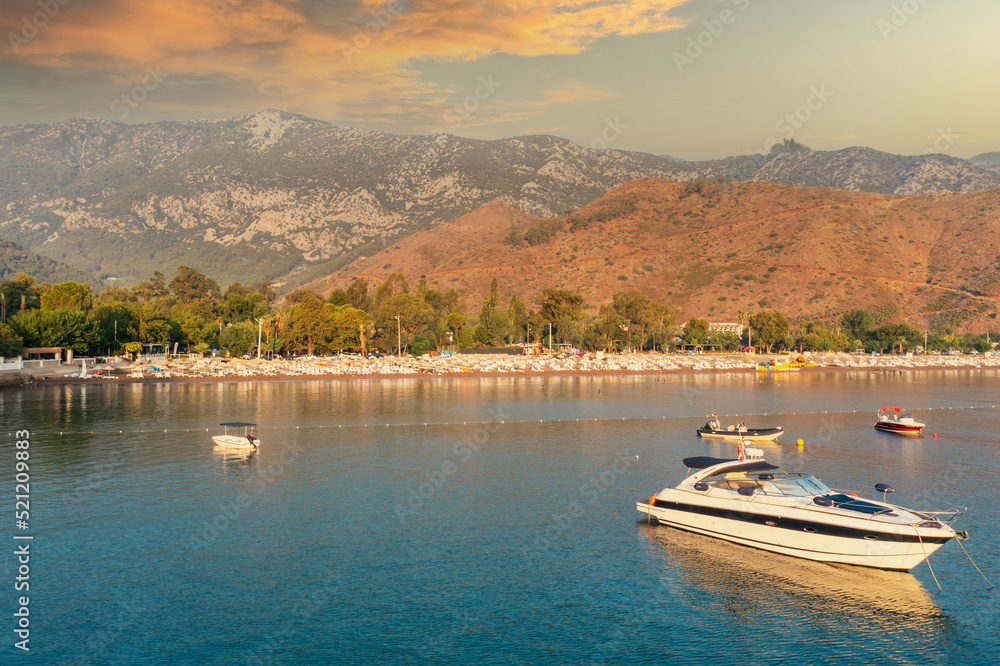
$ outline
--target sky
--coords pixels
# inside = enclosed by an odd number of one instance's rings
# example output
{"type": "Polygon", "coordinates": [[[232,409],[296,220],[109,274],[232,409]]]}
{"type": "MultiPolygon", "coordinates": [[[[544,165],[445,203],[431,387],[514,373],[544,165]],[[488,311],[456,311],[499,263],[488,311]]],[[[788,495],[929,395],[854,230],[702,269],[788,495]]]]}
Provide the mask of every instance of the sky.
{"type": "Polygon", "coordinates": [[[483,139],[550,133],[589,147],[635,150],[697,161],[766,150],[787,137],[821,151],[860,145],[900,154],[942,153],[965,158],[1000,148],[1000,1],[983,0],[593,0],[571,3],[554,1],[362,0],[2,0],[0,14],[0,124],[57,122],[75,117],[97,117],[131,123],[223,117],[269,109],[285,110],[339,124],[403,134],[447,133],[483,139]]]}

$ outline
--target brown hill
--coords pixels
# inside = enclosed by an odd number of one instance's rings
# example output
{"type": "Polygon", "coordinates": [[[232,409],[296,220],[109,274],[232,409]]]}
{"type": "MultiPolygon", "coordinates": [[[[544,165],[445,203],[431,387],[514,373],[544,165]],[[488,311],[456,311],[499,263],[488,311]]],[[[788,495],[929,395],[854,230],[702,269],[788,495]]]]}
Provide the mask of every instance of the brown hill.
{"type": "Polygon", "coordinates": [[[682,320],[695,315],[717,321],[737,320],[739,313],[774,307],[794,319],[836,320],[846,311],[861,307],[879,313],[882,319],[896,319],[937,328],[945,326],[980,332],[992,324],[994,331],[1000,298],[1000,189],[968,194],[893,196],[762,183],[684,184],[657,179],[633,180],[560,220],[534,218],[497,201],[417,234],[310,285],[325,294],[361,275],[376,285],[392,272],[402,272],[412,283],[424,276],[434,289],[457,288],[470,312],[475,314],[495,275],[503,290],[532,300],[541,289],[558,286],[583,294],[592,307],[608,301],[618,290],[633,287],[674,306],[682,320]],[[542,232],[549,226],[553,235],[546,242],[511,244],[508,236],[527,233],[533,227],[542,232]]]}

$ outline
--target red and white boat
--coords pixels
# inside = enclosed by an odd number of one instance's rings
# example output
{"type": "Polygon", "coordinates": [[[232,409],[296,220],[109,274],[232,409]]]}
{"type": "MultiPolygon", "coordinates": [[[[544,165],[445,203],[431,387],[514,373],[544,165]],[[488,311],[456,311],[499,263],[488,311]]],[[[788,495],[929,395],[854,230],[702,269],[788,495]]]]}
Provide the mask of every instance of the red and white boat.
{"type": "Polygon", "coordinates": [[[875,429],[893,433],[918,435],[925,424],[915,420],[911,414],[907,413],[902,413],[899,408],[887,407],[877,412],[877,420],[874,425],[875,429]]]}

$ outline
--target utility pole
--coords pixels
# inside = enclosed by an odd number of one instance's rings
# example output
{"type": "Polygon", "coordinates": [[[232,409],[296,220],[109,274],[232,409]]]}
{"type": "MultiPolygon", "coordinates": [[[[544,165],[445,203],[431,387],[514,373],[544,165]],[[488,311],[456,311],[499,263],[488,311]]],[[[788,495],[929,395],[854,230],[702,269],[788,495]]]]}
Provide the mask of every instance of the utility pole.
{"type": "Polygon", "coordinates": [[[401,357],[401,327],[399,314],[395,316],[397,323],[397,357],[401,357]]]}
{"type": "Polygon", "coordinates": [[[261,357],[261,350],[262,328],[262,319],[258,318],[258,332],[257,355],[258,361],[261,357]]]}
{"type": "Polygon", "coordinates": [[[549,349],[550,355],[552,352],[552,324],[550,321],[549,326],[549,349]]]}

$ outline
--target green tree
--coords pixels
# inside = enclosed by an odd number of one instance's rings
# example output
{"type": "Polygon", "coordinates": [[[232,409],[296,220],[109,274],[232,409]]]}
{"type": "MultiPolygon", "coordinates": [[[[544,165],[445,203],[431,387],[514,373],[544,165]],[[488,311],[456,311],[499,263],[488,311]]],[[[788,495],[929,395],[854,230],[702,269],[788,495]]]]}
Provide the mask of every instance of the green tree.
{"type": "Polygon", "coordinates": [[[173,291],[179,301],[189,306],[198,314],[207,319],[213,319],[215,315],[215,308],[221,298],[219,287],[215,280],[209,278],[193,268],[180,265],[174,278],[169,285],[170,290],[173,291]]]}
{"type": "Polygon", "coordinates": [[[41,295],[41,307],[47,310],[71,310],[85,312],[89,311],[93,305],[93,298],[90,285],[70,281],[53,285],[41,295]]]}
{"type": "Polygon", "coordinates": [[[638,343],[640,347],[644,346],[647,332],[653,322],[652,299],[635,289],[627,289],[614,294],[612,301],[612,305],[615,309],[625,320],[625,324],[628,328],[628,333],[625,340],[630,340],[633,344],[638,343]]]}
{"type": "Polygon", "coordinates": [[[497,280],[494,276],[491,282],[491,287],[489,295],[485,297],[479,315],[479,322],[475,330],[474,337],[477,342],[486,346],[497,346],[503,343],[503,337],[507,332],[508,325],[507,318],[497,311],[500,300],[500,294],[497,280]]]}
{"type": "Polygon", "coordinates": [[[690,345],[702,345],[707,342],[709,334],[709,323],[707,319],[692,317],[686,324],[682,338],[683,342],[690,345]]]}
{"type": "Polygon", "coordinates": [[[79,354],[84,354],[98,345],[99,335],[95,322],[83,312],[65,309],[53,310],[35,309],[16,314],[8,320],[14,336],[20,338],[26,347],[62,347],[70,349],[79,354]]]}
{"type": "MultiPolygon", "coordinates": [[[[154,304],[147,302],[136,302],[128,304],[135,322],[135,334],[138,339],[134,341],[144,343],[165,343],[169,341],[171,326],[166,316],[154,304]]],[[[118,339],[121,340],[121,334],[118,339]]]]}
{"type": "Polygon", "coordinates": [[[857,309],[844,314],[841,323],[842,327],[850,337],[863,340],[867,338],[869,334],[874,327],[875,321],[871,313],[865,310],[857,309]]]}
{"type": "Polygon", "coordinates": [[[822,322],[815,322],[802,325],[793,334],[794,344],[804,350],[817,351],[840,351],[847,350],[851,343],[850,337],[838,328],[834,329],[827,328],[822,322]]]}
{"type": "Polygon", "coordinates": [[[40,298],[42,290],[35,278],[21,272],[14,279],[3,283],[0,288],[4,296],[5,306],[5,316],[10,317],[14,312],[40,308],[40,298]]]}
{"type": "Polygon", "coordinates": [[[375,324],[378,331],[382,332],[381,344],[383,349],[390,351],[396,349],[397,341],[397,315],[400,336],[403,343],[407,343],[416,333],[421,332],[434,321],[434,312],[419,296],[406,293],[400,293],[387,300],[379,302],[375,324]]]}
{"type": "Polygon", "coordinates": [[[99,335],[99,346],[117,353],[124,342],[136,339],[138,330],[138,323],[128,302],[116,302],[104,303],[102,297],[102,303],[92,313],[99,335]]]}
{"type": "Polygon", "coordinates": [[[366,343],[362,341],[368,337],[368,324],[373,320],[368,313],[348,305],[334,306],[326,306],[332,310],[329,346],[330,351],[337,351],[344,350],[365,352],[366,343]]]}
{"type": "Polygon", "coordinates": [[[923,337],[920,331],[904,323],[894,323],[890,322],[882,325],[873,332],[871,338],[881,351],[892,348],[898,345],[901,349],[907,343],[914,345],[921,343],[923,337]]]}
{"type": "Polygon", "coordinates": [[[14,332],[14,331],[8,324],[0,324],[0,357],[10,357],[20,355],[23,351],[24,346],[22,338],[14,332]]]}
{"type": "Polygon", "coordinates": [[[266,314],[268,309],[264,301],[264,296],[253,288],[243,287],[238,283],[233,283],[226,291],[223,302],[219,305],[218,310],[224,321],[231,322],[255,321],[266,314]]]}
{"type": "Polygon", "coordinates": [[[164,274],[159,271],[154,271],[153,275],[150,280],[137,284],[132,288],[132,292],[136,299],[147,301],[151,301],[168,296],[169,292],[166,282],[164,274]]]}
{"type": "Polygon", "coordinates": [[[585,305],[585,300],[583,296],[567,290],[555,288],[541,290],[539,295],[540,313],[542,320],[549,322],[553,322],[565,316],[569,316],[578,321],[583,320],[583,309],[585,305]]]}
{"type": "Polygon", "coordinates": [[[661,351],[672,342],[676,334],[677,323],[675,311],[666,304],[655,300],[650,306],[651,310],[650,338],[651,342],[654,346],[659,345],[661,351]]]}
{"type": "Polygon", "coordinates": [[[376,308],[383,303],[397,296],[409,293],[409,287],[404,275],[401,273],[393,273],[376,289],[375,300],[376,308]]]}
{"type": "Polygon", "coordinates": [[[308,292],[302,295],[302,300],[291,308],[291,324],[289,342],[293,348],[311,355],[317,345],[323,345],[332,328],[332,314],[323,301],[318,295],[308,292]]]}
{"type": "Polygon", "coordinates": [[[507,308],[506,315],[508,329],[509,341],[513,342],[520,338],[521,334],[527,334],[527,327],[529,323],[529,312],[526,303],[518,298],[516,294],[512,294],[507,308]]]}
{"type": "Polygon", "coordinates": [[[98,303],[101,305],[110,305],[130,302],[136,300],[134,293],[121,287],[116,286],[112,286],[105,289],[99,294],[98,303]]]}
{"type": "Polygon", "coordinates": [[[332,291],[327,301],[330,305],[337,306],[343,306],[348,304],[347,294],[343,289],[337,288],[332,291]]]}
{"type": "Polygon", "coordinates": [[[176,326],[179,342],[184,342],[189,349],[207,342],[216,332],[215,326],[207,322],[189,307],[179,303],[171,310],[171,319],[176,326]]]}
{"type": "Polygon", "coordinates": [[[592,325],[593,338],[588,342],[588,346],[609,350],[617,346],[618,341],[624,332],[620,329],[625,324],[625,320],[617,310],[610,304],[605,304],[600,307],[599,312],[592,325]]]}
{"type": "Polygon", "coordinates": [[[789,322],[781,312],[773,311],[762,311],[749,317],[749,323],[753,330],[753,340],[757,345],[765,348],[767,353],[771,353],[774,346],[784,343],[789,331],[789,322]]]}
{"type": "Polygon", "coordinates": [[[416,334],[413,338],[410,349],[413,356],[421,356],[427,353],[433,349],[432,343],[427,336],[420,334],[416,334]]]}
{"type": "Polygon", "coordinates": [[[264,304],[268,310],[271,308],[277,299],[277,294],[273,288],[273,285],[271,281],[261,281],[255,287],[255,291],[261,295],[264,304]]]}
{"type": "Polygon", "coordinates": [[[446,325],[452,333],[452,338],[457,345],[462,337],[462,333],[465,331],[466,319],[462,312],[454,311],[449,313],[446,319],[446,325]]]}
{"type": "Polygon", "coordinates": [[[372,314],[374,310],[372,298],[368,295],[368,281],[357,276],[346,291],[347,304],[359,310],[372,314]]]}
{"type": "Polygon", "coordinates": [[[255,350],[257,341],[258,327],[255,323],[247,321],[229,324],[225,327],[222,334],[219,337],[219,343],[222,348],[226,348],[232,357],[239,357],[248,353],[251,349],[255,350]]]}

